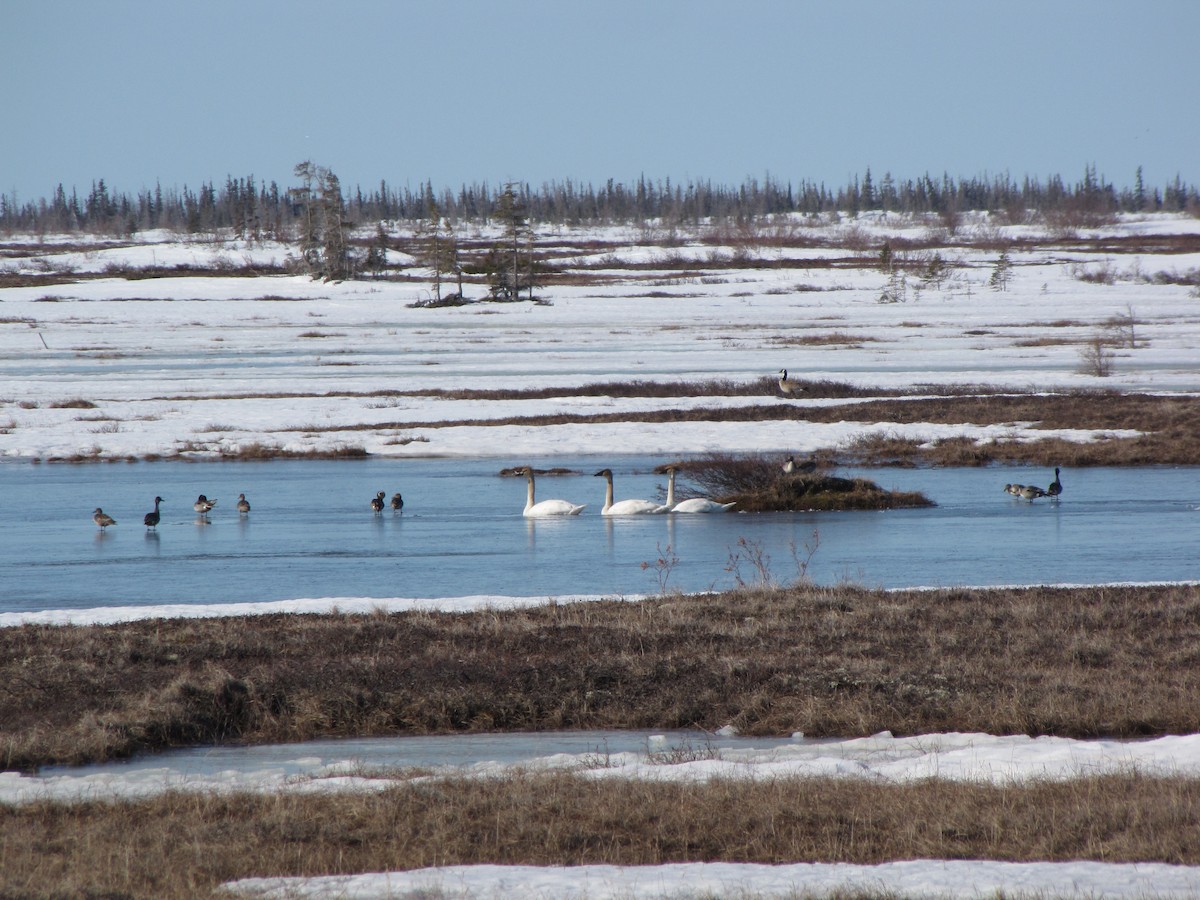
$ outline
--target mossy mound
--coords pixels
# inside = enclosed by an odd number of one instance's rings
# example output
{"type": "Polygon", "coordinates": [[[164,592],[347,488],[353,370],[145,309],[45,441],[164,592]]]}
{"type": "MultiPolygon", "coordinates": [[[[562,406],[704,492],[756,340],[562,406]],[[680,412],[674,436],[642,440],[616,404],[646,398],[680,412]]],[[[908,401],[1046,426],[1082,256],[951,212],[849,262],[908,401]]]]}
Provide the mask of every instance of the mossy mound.
{"type": "Polygon", "coordinates": [[[856,478],[851,479],[817,474],[781,478],[768,488],[730,498],[737,501],[736,510],[750,512],[783,511],[872,510],[931,507],[935,504],[920,492],[887,491],[868,479],[856,478]]]}

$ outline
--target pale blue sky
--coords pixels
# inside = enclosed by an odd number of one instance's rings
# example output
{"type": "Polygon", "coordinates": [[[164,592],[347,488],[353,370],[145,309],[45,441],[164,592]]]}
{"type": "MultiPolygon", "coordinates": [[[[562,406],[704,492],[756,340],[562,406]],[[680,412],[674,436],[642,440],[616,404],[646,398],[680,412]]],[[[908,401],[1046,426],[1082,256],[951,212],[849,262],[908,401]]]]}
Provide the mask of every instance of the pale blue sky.
{"type": "Polygon", "coordinates": [[[870,167],[874,178],[993,174],[1080,179],[1088,164],[1117,185],[1130,185],[1140,164],[1148,185],[1200,180],[1200,3],[1195,0],[826,0],[440,0],[191,0],[0,0],[0,191],[21,201],[50,196],[57,182],[86,193],[99,177],[117,191],[223,182],[227,175],[291,184],[294,164],[307,158],[332,169],[346,186],[407,185],[522,181],[633,182],[640,176],[737,184],[752,176],[840,185],[870,167]]]}

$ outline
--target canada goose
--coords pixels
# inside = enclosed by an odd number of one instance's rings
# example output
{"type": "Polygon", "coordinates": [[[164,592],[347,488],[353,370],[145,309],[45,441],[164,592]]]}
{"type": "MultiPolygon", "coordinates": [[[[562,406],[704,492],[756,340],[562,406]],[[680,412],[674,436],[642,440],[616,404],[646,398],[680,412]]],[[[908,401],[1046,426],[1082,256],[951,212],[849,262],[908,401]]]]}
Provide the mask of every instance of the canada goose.
{"type": "Polygon", "coordinates": [[[527,466],[522,470],[527,479],[527,501],[523,513],[524,517],[547,517],[573,515],[577,515],[584,509],[586,505],[577,505],[563,499],[552,499],[535,502],[535,480],[532,468],[527,466]]]}
{"type": "Polygon", "coordinates": [[[397,512],[402,511],[404,503],[401,493],[394,493],[390,501],[390,505],[393,510],[397,512]]]}
{"type": "Polygon", "coordinates": [[[736,503],[722,503],[706,498],[694,498],[686,499],[676,503],[674,497],[675,481],[677,469],[673,466],[666,468],[669,475],[666,506],[671,513],[708,513],[725,512],[732,508],[736,503]]]}
{"type": "Polygon", "coordinates": [[[239,513],[243,515],[250,513],[251,508],[250,504],[246,498],[244,493],[239,495],[236,507],[239,513]]]}
{"type": "Polygon", "coordinates": [[[217,499],[208,499],[204,494],[200,494],[193,505],[193,510],[205,517],[217,503],[217,499]]]}
{"type": "Polygon", "coordinates": [[[1055,480],[1047,487],[1046,494],[1049,496],[1056,499],[1062,494],[1063,486],[1060,480],[1060,467],[1055,467],[1055,480]]]}
{"type": "Polygon", "coordinates": [[[605,516],[616,516],[666,513],[669,507],[644,499],[628,499],[613,503],[613,476],[610,469],[606,468],[595,473],[595,477],[604,477],[606,481],[606,498],[601,514],[605,516]]]}
{"type": "Polygon", "coordinates": [[[1046,496],[1046,492],[1035,486],[1030,485],[1028,486],[1023,486],[1019,492],[1021,498],[1031,502],[1035,499],[1046,496]]]}
{"type": "Polygon", "coordinates": [[[381,490],[375,497],[371,499],[370,504],[371,509],[376,512],[383,512],[385,492],[381,490]]]}
{"type": "Polygon", "coordinates": [[[789,377],[786,369],[781,369],[777,383],[781,392],[786,395],[803,392],[805,389],[801,382],[789,377]]]}
{"type": "Polygon", "coordinates": [[[162,501],[161,496],[156,496],[154,502],[155,506],[153,511],[147,513],[144,518],[144,524],[149,528],[156,528],[160,521],[159,505],[162,501]]]}
{"type": "Polygon", "coordinates": [[[99,506],[94,511],[92,518],[95,523],[99,526],[102,531],[108,526],[116,524],[116,520],[104,513],[99,506]]]}
{"type": "Polygon", "coordinates": [[[817,463],[815,459],[810,459],[800,463],[796,462],[793,455],[789,455],[782,466],[782,471],[788,475],[794,474],[811,473],[817,469],[817,463]]]}

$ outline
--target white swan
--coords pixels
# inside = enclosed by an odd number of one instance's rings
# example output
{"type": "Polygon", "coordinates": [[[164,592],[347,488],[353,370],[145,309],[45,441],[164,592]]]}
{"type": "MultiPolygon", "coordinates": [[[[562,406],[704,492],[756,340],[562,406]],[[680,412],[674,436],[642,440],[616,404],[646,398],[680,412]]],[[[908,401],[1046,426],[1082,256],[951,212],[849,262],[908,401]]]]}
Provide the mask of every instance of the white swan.
{"type": "Polygon", "coordinates": [[[669,478],[666,505],[672,513],[708,513],[725,512],[732,508],[736,503],[722,503],[706,498],[694,498],[686,499],[676,503],[674,498],[676,467],[672,466],[667,468],[669,478]]]}
{"type": "Polygon", "coordinates": [[[550,499],[535,503],[535,481],[533,472],[530,467],[525,467],[523,471],[527,478],[528,485],[527,502],[523,513],[524,517],[549,517],[554,516],[577,515],[584,509],[586,505],[576,505],[562,499],[550,499]]]}
{"type": "Polygon", "coordinates": [[[632,499],[624,500],[614,503],[613,498],[613,477],[610,469],[606,468],[595,473],[596,477],[606,477],[606,498],[601,514],[605,516],[616,516],[665,513],[669,511],[669,507],[649,500],[641,499],[632,499]]]}

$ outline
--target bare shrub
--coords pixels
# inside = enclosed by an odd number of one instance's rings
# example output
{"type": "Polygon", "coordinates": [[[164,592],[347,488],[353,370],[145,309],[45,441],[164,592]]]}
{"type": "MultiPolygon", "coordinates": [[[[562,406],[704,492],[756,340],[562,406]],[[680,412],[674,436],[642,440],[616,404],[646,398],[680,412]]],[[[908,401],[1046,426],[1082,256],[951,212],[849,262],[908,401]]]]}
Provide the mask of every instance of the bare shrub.
{"type": "Polygon", "coordinates": [[[1086,341],[1079,351],[1080,365],[1078,370],[1080,374],[1098,377],[1108,377],[1113,373],[1115,355],[1111,348],[1112,338],[1106,333],[1102,331],[1094,334],[1086,341]]]}

